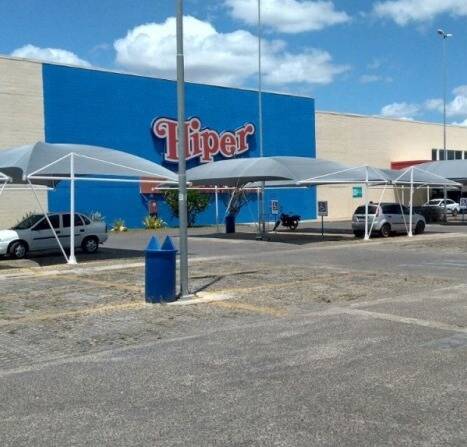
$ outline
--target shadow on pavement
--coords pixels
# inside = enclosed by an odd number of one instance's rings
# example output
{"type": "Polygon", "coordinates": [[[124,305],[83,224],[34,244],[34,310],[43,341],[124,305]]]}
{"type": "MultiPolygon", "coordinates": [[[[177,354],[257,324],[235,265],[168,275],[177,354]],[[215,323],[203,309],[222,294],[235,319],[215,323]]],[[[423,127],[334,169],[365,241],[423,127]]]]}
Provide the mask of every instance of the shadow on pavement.
{"type": "MultiPolygon", "coordinates": [[[[66,264],[62,253],[50,252],[48,253],[32,253],[25,259],[16,260],[8,257],[0,257],[0,270],[27,268],[34,267],[57,266],[66,264]]],[[[98,252],[94,254],[87,254],[80,251],[76,252],[77,261],[84,264],[99,261],[117,260],[115,261],[134,258],[141,258],[145,255],[142,251],[136,250],[105,248],[100,248],[98,252]]]]}
{"type": "MultiPolygon", "coordinates": [[[[307,245],[305,244],[333,241],[346,241],[354,239],[353,235],[351,236],[343,234],[339,235],[333,235],[325,234],[323,238],[320,234],[306,234],[303,232],[283,232],[279,231],[274,233],[266,233],[265,237],[263,241],[268,242],[281,243],[299,245],[307,245]]],[[[250,232],[237,232],[232,234],[216,233],[190,236],[190,237],[204,239],[202,238],[207,238],[223,240],[254,241],[258,240],[256,233],[250,232]]]]}

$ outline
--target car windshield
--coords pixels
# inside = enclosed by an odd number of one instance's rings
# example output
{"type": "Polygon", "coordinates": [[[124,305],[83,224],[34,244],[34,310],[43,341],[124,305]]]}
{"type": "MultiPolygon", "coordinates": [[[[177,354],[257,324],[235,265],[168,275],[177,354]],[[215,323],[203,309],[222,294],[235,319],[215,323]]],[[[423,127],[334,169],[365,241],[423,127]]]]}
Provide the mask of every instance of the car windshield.
{"type": "Polygon", "coordinates": [[[12,229],[15,230],[22,230],[31,228],[34,225],[41,220],[44,216],[39,214],[34,214],[27,217],[19,223],[15,225],[12,229]]]}
{"type": "MultiPolygon", "coordinates": [[[[374,205],[369,205],[368,208],[368,214],[376,214],[377,207],[374,205]]],[[[365,206],[359,206],[356,210],[354,214],[365,214],[365,206]]]]}
{"type": "Polygon", "coordinates": [[[441,199],[437,199],[435,200],[431,200],[427,203],[430,205],[437,205],[441,203],[441,199]]]}

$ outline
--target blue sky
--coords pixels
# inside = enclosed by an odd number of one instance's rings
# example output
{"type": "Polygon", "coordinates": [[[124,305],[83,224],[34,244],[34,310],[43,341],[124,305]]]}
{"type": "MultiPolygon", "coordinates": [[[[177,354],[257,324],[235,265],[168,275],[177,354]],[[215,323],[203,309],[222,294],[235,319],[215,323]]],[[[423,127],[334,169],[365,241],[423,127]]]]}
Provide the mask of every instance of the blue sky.
{"type": "MultiPolygon", "coordinates": [[[[448,120],[452,122],[467,124],[467,0],[262,0],[264,27],[264,89],[315,96],[318,109],[423,120],[438,121],[442,120],[440,99],[442,95],[441,40],[435,30],[441,27],[455,36],[448,40],[449,90],[448,120]]],[[[174,28],[175,0],[0,0],[0,50],[2,54],[135,72],[170,78],[174,76],[174,28]]],[[[256,88],[256,0],[185,0],[187,78],[199,82],[256,88]]]]}

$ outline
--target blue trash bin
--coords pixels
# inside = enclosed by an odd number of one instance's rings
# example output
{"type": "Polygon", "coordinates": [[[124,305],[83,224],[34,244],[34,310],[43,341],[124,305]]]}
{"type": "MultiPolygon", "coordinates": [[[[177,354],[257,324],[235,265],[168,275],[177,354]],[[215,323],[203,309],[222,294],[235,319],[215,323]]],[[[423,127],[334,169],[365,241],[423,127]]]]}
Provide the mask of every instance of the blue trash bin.
{"type": "Polygon", "coordinates": [[[235,215],[230,214],[225,217],[225,231],[227,234],[231,233],[235,233],[235,215]]]}
{"type": "Polygon", "coordinates": [[[145,251],[145,301],[151,303],[157,303],[174,301],[176,298],[176,255],[177,251],[171,239],[168,235],[161,247],[159,241],[153,235],[145,251]]]}

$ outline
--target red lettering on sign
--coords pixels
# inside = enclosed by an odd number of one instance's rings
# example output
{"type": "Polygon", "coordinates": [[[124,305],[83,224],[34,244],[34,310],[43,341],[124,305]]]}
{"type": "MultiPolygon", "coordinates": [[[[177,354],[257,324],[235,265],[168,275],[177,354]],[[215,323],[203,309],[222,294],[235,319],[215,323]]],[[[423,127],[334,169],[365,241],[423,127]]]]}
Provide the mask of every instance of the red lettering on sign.
{"type": "MultiPolygon", "coordinates": [[[[185,122],[186,141],[185,150],[187,160],[195,158],[199,158],[202,163],[211,162],[216,154],[220,154],[225,157],[229,158],[245,152],[250,149],[248,137],[255,133],[255,128],[253,124],[248,123],[234,132],[224,132],[220,134],[216,131],[208,128],[202,129],[201,121],[197,118],[191,118],[185,122]]],[[[166,151],[164,157],[166,161],[174,162],[178,162],[177,146],[178,138],[178,121],[167,118],[159,118],[153,122],[152,130],[155,136],[166,140],[166,151]]]]}

